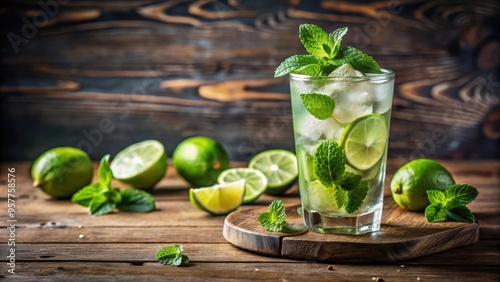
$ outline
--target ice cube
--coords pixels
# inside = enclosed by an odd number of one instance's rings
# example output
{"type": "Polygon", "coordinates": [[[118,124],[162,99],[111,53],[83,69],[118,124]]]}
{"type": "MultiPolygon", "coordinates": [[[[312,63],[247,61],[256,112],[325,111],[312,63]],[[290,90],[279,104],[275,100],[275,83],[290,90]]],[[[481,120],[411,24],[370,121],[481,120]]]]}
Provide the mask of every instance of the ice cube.
{"type": "Polygon", "coordinates": [[[372,85],[374,96],[375,97],[374,110],[375,113],[383,114],[390,110],[392,104],[392,100],[394,88],[393,82],[389,81],[385,81],[381,83],[372,82],[372,85]]]}
{"type": "Polygon", "coordinates": [[[319,141],[325,139],[329,139],[339,141],[344,127],[337,123],[333,118],[329,118],[325,120],[321,120],[311,115],[307,114],[300,122],[298,130],[297,129],[298,134],[304,138],[303,142],[311,143],[310,146],[312,146],[316,143],[319,143],[319,141]]]}
{"type": "Polygon", "coordinates": [[[344,63],[329,74],[329,76],[336,77],[344,77],[359,76],[358,72],[355,70],[353,68],[350,64],[346,63],[344,63]]]}
{"type": "Polygon", "coordinates": [[[345,125],[349,123],[355,119],[365,115],[373,113],[373,109],[375,101],[375,96],[372,91],[371,83],[367,82],[337,82],[344,84],[344,91],[336,91],[332,94],[335,101],[334,117],[340,122],[345,125]]]}

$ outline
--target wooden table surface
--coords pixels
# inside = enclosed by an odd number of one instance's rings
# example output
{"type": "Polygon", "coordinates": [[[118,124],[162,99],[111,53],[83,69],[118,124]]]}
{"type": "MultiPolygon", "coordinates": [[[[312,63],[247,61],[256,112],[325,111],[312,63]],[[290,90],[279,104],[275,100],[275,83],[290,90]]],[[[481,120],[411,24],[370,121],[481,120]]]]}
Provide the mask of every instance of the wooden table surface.
{"type": "MultiPolygon", "coordinates": [[[[468,183],[477,188],[481,194],[468,207],[473,211],[480,225],[480,239],[476,244],[458,248],[427,256],[400,262],[374,265],[360,264],[343,264],[310,260],[294,260],[263,256],[238,249],[226,241],[222,235],[223,217],[214,217],[194,208],[188,200],[188,185],[178,178],[172,166],[153,193],[156,199],[157,211],[141,214],[117,212],[99,217],[90,217],[86,209],[68,201],[53,200],[32,187],[29,175],[30,163],[2,163],[1,168],[0,188],[1,210],[1,277],[14,281],[142,281],[147,280],[216,281],[229,280],[312,281],[372,281],[379,277],[386,281],[500,281],[500,161],[441,161],[453,174],[457,183],[468,183]],[[176,243],[183,245],[185,254],[189,256],[190,262],[187,267],[176,267],[161,265],[155,259],[156,253],[161,247],[176,243]],[[7,207],[7,168],[15,168],[16,186],[15,197],[15,247],[9,247],[7,243],[10,236],[7,207]],[[7,271],[10,248],[15,248],[15,276],[7,271]]],[[[300,203],[296,185],[285,195],[278,197],[288,204],[300,203]]],[[[392,175],[401,163],[392,159],[388,166],[388,176],[386,180],[386,201],[392,201],[387,187],[392,175]]],[[[248,207],[268,205],[275,197],[265,195],[248,207]]]]}

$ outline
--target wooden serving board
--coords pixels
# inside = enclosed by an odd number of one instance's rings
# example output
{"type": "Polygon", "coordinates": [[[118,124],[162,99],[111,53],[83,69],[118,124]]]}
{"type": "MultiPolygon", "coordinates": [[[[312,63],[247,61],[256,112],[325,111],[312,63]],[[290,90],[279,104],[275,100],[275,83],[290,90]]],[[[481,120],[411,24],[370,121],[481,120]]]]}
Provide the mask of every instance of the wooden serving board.
{"type": "MultiPolygon", "coordinates": [[[[260,213],[267,211],[267,207],[240,209],[228,215],[225,219],[223,233],[225,239],[237,247],[266,255],[300,259],[315,259],[319,261],[327,261],[357,263],[364,262],[384,262],[399,261],[435,253],[457,247],[476,243],[479,237],[479,223],[446,222],[434,223],[427,222],[423,213],[409,212],[398,207],[394,202],[387,200],[384,208],[381,229],[377,232],[360,235],[345,235],[319,234],[311,231],[295,235],[277,232],[267,232],[259,223],[257,218],[260,213]]],[[[296,211],[299,205],[286,206],[287,223],[302,224],[302,219],[296,211]]]]}

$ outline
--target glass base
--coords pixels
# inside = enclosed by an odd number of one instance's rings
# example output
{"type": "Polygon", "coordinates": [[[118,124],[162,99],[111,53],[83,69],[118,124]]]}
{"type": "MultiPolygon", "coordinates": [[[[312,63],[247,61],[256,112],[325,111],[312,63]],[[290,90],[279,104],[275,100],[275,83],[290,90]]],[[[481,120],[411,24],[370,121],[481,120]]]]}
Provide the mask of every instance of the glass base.
{"type": "Polygon", "coordinates": [[[306,227],[310,230],[318,233],[339,234],[351,234],[356,235],[378,231],[380,229],[382,210],[382,204],[379,205],[370,212],[362,214],[349,216],[343,215],[334,215],[330,214],[326,215],[321,214],[315,211],[309,211],[304,208],[303,211],[303,217],[306,227]]]}

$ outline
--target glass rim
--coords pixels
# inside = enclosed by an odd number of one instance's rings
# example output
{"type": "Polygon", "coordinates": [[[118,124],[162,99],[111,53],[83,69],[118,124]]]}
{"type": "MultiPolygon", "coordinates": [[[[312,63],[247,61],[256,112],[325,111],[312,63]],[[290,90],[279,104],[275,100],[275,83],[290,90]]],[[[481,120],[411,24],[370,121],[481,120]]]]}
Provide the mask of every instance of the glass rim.
{"type": "Polygon", "coordinates": [[[296,74],[290,73],[289,75],[291,80],[308,81],[316,80],[337,81],[381,81],[385,80],[389,81],[394,79],[395,75],[395,72],[389,69],[381,68],[382,74],[378,74],[370,73],[364,76],[351,76],[347,77],[343,76],[315,76],[300,74],[296,74]]]}

